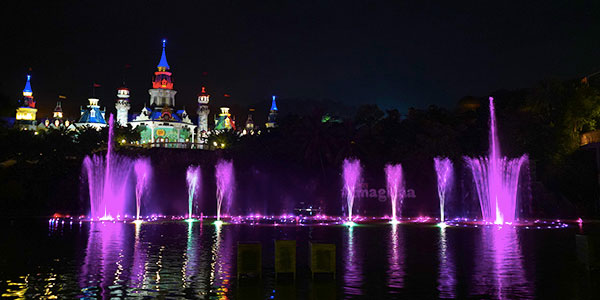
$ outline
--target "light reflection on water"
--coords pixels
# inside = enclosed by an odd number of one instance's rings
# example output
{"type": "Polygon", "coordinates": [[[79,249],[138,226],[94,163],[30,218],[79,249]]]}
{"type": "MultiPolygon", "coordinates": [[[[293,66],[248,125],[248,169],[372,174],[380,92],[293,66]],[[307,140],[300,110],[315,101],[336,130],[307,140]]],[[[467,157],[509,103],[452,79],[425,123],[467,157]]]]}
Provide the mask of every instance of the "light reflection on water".
{"type": "MultiPolygon", "coordinates": [[[[259,240],[263,247],[263,277],[257,295],[271,295],[286,285],[275,284],[272,267],[273,239],[290,236],[298,241],[298,260],[296,284],[287,286],[287,293],[301,299],[321,293],[317,289],[324,289],[340,298],[359,298],[380,297],[392,293],[400,293],[410,298],[484,298],[488,299],[535,298],[540,278],[536,271],[538,264],[553,264],[556,260],[564,267],[574,257],[541,256],[531,247],[524,251],[521,239],[536,243],[536,248],[543,249],[547,237],[570,237],[569,231],[525,231],[511,227],[445,228],[409,225],[318,228],[316,240],[337,243],[337,277],[328,283],[324,281],[311,281],[307,265],[311,227],[252,227],[233,225],[215,226],[198,222],[190,223],[144,224],[139,225],[107,222],[98,222],[63,228],[51,228],[49,237],[46,225],[38,237],[60,241],[65,246],[34,249],[41,256],[48,256],[47,260],[37,259],[35,269],[20,268],[9,274],[0,270],[0,295],[4,297],[53,298],[75,298],[147,297],[227,299],[244,294],[236,283],[235,272],[236,243],[250,238],[259,240]],[[529,260],[524,261],[523,252],[528,253],[529,260]],[[434,264],[422,265],[429,260],[434,264]]],[[[576,287],[576,277],[556,279],[546,275],[542,287],[551,286],[565,296],[572,290],[561,290],[563,281],[566,289],[576,287]]],[[[554,239],[554,247],[569,245],[568,238],[554,239]]],[[[17,254],[9,259],[24,259],[17,254]]]]}
{"type": "Polygon", "coordinates": [[[388,261],[389,267],[388,272],[388,286],[392,288],[391,292],[394,293],[398,291],[395,289],[402,289],[404,286],[404,281],[405,273],[404,269],[405,263],[405,259],[404,238],[398,224],[392,224],[389,236],[390,245],[388,249],[388,261]]]}
{"type": "Polygon", "coordinates": [[[502,227],[484,227],[479,232],[479,240],[476,241],[475,245],[479,245],[479,250],[474,252],[475,268],[472,279],[471,289],[471,295],[480,296],[484,295],[487,297],[495,299],[517,298],[524,299],[530,299],[534,298],[534,290],[533,281],[526,279],[520,244],[516,228],[509,226],[502,227]]]}
{"type": "Polygon", "coordinates": [[[361,260],[358,256],[355,243],[355,239],[354,230],[353,226],[347,226],[347,233],[345,243],[345,252],[344,254],[345,264],[343,276],[344,280],[344,290],[345,294],[352,295],[362,295],[361,286],[363,282],[363,278],[361,270],[361,260]]]}
{"type": "Polygon", "coordinates": [[[453,248],[450,247],[447,235],[447,227],[441,227],[440,231],[439,250],[438,254],[440,267],[439,266],[438,289],[440,298],[452,298],[456,297],[456,267],[454,263],[453,248]]]}

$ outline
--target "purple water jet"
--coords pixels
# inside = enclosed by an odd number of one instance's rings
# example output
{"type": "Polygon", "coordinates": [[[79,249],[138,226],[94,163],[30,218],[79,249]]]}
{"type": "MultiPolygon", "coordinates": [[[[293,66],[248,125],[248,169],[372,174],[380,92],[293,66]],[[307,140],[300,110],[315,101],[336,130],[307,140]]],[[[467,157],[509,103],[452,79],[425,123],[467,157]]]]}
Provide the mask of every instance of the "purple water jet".
{"type": "Polygon", "coordinates": [[[511,223],[516,220],[516,206],[519,178],[522,165],[528,161],[527,154],[515,159],[509,159],[505,157],[501,157],[497,133],[494,104],[493,98],[489,97],[490,115],[490,128],[489,137],[490,147],[488,157],[470,158],[465,158],[467,164],[471,169],[480,203],[482,214],[484,221],[496,224],[511,223]]]}
{"type": "Polygon", "coordinates": [[[114,154],[112,143],[114,122],[112,113],[109,118],[109,132],[107,153],[104,158],[100,155],[85,156],[83,163],[83,170],[87,176],[90,199],[90,215],[92,219],[108,219],[119,218],[125,214],[126,204],[129,190],[129,177],[131,172],[133,161],[128,158],[114,154]]]}
{"type": "Polygon", "coordinates": [[[134,171],[136,175],[136,185],[135,189],[136,201],[136,220],[139,220],[141,209],[141,201],[145,191],[146,191],[148,181],[152,171],[150,161],[148,158],[138,158],[134,164],[134,171]]]}
{"type": "Polygon", "coordinates": [[[401,206],[403,201],[404,195],[404,185],[403,172],[401,164],[386,164],[385,169],[386,177],[388,194],[390,198],[392,210],[392,217],[391,222],[398,222],[397,216],[401,216],[401,206]]]}
{"type": "Polygon", "coordinates": [[[447,197],[451,191],[453,179],[453,165],[451,160],[448,158],[435,157],[434,160],[434,164],[437,176],[437,187],[439,199],[440,209],[440,222],[443,223],[445,222],[445,204],[447,197]]]}
{"type": "Polygon", "coordinates": [[[355,197],[355,192],[357,187],[360,182],[361,174],[362,171],[359,159],[345,159],[343,165],[343,171],[344,189],[346,196],[347,205],[348,213],[348,218],[347,222],[352,222],[352,218],[353,208],[355,197]]]}
{"type": "Polygon", "coordinates": [[[217,201],[217,221],[220,222],[221,212],[223,201],[225,201],[227,205],[230,205],[232,200],[235,182],[233,165],[232,161],[223,160],[219,160],[215,167],[215,172],[217,187],[216,195],[217,201]]]}
{"type": "Polygon", "coordinates": [[[199,184],[201,176],[201,171],[200,166],[196,166],[190,165],[187,169],[186,176],[188,191],[188,219],[192,220],[193,216],[193,204],[195,192],[199,189],[199,184]]]}

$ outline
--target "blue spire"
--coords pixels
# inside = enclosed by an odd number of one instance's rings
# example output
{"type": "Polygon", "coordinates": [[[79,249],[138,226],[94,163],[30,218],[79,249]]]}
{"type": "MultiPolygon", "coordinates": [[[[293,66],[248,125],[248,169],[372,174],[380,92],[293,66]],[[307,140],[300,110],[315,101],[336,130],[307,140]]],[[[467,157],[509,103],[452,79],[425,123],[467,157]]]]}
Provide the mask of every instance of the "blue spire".
{"type": "Polygon", "coordinates": [[[27,79],[24,90],[23,91],[23,95],[27,96],[31,96],[32,94],[32,90],[30,82],[30,75],[27,75],[27,79]]]}
{"type": "Polygon", "coordinates": [[[170,68],[167,62],[165,49],[166,45],[166,39],[163,39],[162,41],[163,45],[162,54],[160,61],[157,67],[163,67],[167,69],[171,69],[170,68]]]}
{"type": "Polygon", "coordinates": [[[274,94],[272,97],[272,105],[270,110],[272,111],[276,111],[278,110],[276,104],[276,97],[274,94]]]}

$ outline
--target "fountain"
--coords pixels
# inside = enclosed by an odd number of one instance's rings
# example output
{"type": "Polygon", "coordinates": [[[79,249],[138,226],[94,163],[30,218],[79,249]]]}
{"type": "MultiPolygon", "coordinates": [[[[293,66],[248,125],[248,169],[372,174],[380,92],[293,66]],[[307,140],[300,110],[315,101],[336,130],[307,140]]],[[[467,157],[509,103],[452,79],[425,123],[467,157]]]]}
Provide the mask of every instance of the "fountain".
{"type": "Polygon", "coordinates": [[[136,175],[136,186],[135,190],[136,198],[136,221],[140,222],[141,203],[141,199],[145,191],[147,186],[148,180],[151,174],[151,167],[150,160],[146,158],[138,158],[134,164],[134,171],[136,175]]]}
{"type": "Polygon", "coordinates": [[[83,162],[83,170],[87,176],[90,199],[90,218],[95,219],[112,220],[110,219],[119,218],[125,214],[126,204],[127,197],[129,193],[129,177],[131,172],[133,161],[129,158],[114,154],[112,148],[113,132],[114,122],[112,113],[109,118],[109,127],[108,148],[105,157],[98,155],[86,156],[83,162]]]}
{"type": "Polygon", "coordinates": [[[201,171],[200,166],[195,166],[191,165],[187,168],[186,177],[188,189],[188,220],[193,220],[193,206],[194,196],[199,187],[199,182],[201,178],[201,171]]]}
{"type": "Polygon", "coordinates": [[[453,165],[451,160],[448,158],[435,157],[434,160],[434,164],[437,176],[437,182],[438,192],[440,207],[440,225],[445,224],[445,204],[447,197],[450,193],[452,188],[453,176],[453,165]]]}
{"type": "Polygon", "coordinates": [[[391,200],[392,214],[391,223],[398,223],[398,218],[401,214],[401,207],[404,195],[404,191],[403,172],[401,164],[387,164],[385,167],[388,194],[391,200]]]}
{"type": "Polygon", "coordinates": [[[215,167],[215,172],[217,187],[216,195],[217,201],[217,219],[215,222],[216,225],[220,225],[222,223],[221,218],[221,212],[223,201],[225,200],[227,205],[230,205],[231,203],[235,181],[234,176],[233,162],[225,160],[219,160],[215,167]]]}
{"type": "Polygon", "coordinates": [[[484,221],[496,224],[513,223],[516,219],[516,205],[519,179],[519,175],[522,165],[528,161],[527,154],[515,159],[510,159],[500,156],[500,147],[498,141],[493,97],[489,97],[490,115],[490,128],[489,137],[490,147],[488,157],[470,158],[465,158],[467,164],[470,168],[474,179],[484,221]]]}
{"type": "Polygon", "coordinates": [[[345,159],[343,165],[343,171],[344,189],[346,196],[347,205],[348,213],[348,218],[346,224],[350,226],[354,225],[352,214],[355,197],[355,192],[357,187],[360,182],[361,172],[361,167],[359,159],[345,159]]]}

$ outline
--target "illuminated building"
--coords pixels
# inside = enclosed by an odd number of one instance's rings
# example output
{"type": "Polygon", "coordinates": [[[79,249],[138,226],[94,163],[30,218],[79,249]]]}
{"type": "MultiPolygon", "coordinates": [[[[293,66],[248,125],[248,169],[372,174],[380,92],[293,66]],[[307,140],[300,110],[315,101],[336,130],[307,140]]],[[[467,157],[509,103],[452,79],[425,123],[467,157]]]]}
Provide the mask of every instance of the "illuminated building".
{"type": "Polygon", "coordinates": [[[185,110],[175,110],[175,94],[178,92],[173,89],[173,84],[172,74],[166,58],[166,40],[163,41],[162,55],[153,78],[152,87],[149,91],[150,97],[150,106],[143,109],[141,113],[134,118],[130,123],[133,127],[142,126],[141,139],[141,143],[145,144],[149,143],[153,146],[164,147],[186,148],[186,143],[194,143],[196,139],[195,135],[196,127],[185,110]]]}
{"type": "Polygon", "coordinates": [[[252,115],[255,110],[256,109],[250,108],[249,111],[247,119],[245,126],[245,129],[248,131],[252,131],[256,128],[255,127],[253,119],[253,115],[252,115]]]}
{"type": "Polygon", "coordinates": [[[38,130],[42,130],[46,129],[51,128],[57,129],[62,128],[74,129],[73,122],[65,118],[60,99],[66,98],[64,96],[60,96],[54,109],[52,118],[48,118],[41,120],[37,127],[38,130]]]}
{"type": "Polygon", "coordinates": [[[23,97],[19,104],[19,106],[16,111],[15,127],[25,130],[35,130],[36,122],[36,116],[37,112],[36,103],[34,100],[30,80],[32,75],[27,75],[26,83],[23,92],[23,97]]]}
{"type": "Polygon", "coordinates": [[[126,87],[122,87],[117,90],[117,98],[115,107],[117,111],[117,123],[121,126],[127,126],[128,120],[128,112],[130,108],[129,97],[129,91],[126,87]]]}
{"type": "Polygon", "coordinates": [[[235,130],[235,121],[232,117],[232,116],[229,112],[229,107],[221,107],[220,109],[221,111],[219,115],[215,117],[215,130],[220,131],[231,130],[235,130]]]}
{"type": "Polygon", "coordinates": [[[276,104],[276,96],[272,96],[272,103],[269,114],[267,123],[265,124],[266,126],[266,128],[274,128],[278,126],[277,123],[277,118],[278,110],[276,104]]]}
{"type": "Polygon", "coordinates": [[[208,105],[210,100],[210,95],[206,92],[205,87],[202,87],[201,93],[198,96],[198,102],[199,106],[197,111],[198,115],[198,133],[199,137],[206,137],[209,131],[208,124],[208,117],[210,110],[208,105]]]}
{"type": "Polygon", "coordinates": [[[101,109],[99,105],[99,98],[88,98],[89,103],[86,108],[81,107],[80,109],[81,115],[78,121],[74,123],[75,127],[80,128],[87,127],[91,127],[99,130],[107,126],[106,118],[105,115],[106,109],[101,109]]]}

